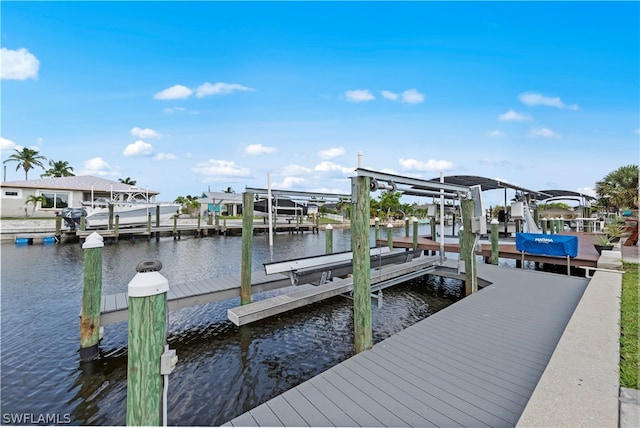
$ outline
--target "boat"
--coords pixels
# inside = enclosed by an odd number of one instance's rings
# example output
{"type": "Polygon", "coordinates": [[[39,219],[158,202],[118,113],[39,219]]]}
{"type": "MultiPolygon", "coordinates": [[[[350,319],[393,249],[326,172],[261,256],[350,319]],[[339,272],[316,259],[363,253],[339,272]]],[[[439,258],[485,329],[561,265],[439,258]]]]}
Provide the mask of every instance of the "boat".
{"type": "Polygon", "coordinates": [[[158,215],[161,223],[169,220],[175,215],[179,213],[180,205],[175,203],[157,202],[150,200],[147,195],[137,192],[117,192],[112,195],[111,199],[97,198],[89,202],[82,202],[80,207],[66,208],[62,211],[61,215],[67,226],[73,231],[80,225],[81,217],[85,215],[85,228],[90,229],[109,228],[110,206],[113,206],[113,224],[115,224],[115,216],[119,216],[118,227],[130,227],[148,224],[149,215],[155,223],[158,215]]]}

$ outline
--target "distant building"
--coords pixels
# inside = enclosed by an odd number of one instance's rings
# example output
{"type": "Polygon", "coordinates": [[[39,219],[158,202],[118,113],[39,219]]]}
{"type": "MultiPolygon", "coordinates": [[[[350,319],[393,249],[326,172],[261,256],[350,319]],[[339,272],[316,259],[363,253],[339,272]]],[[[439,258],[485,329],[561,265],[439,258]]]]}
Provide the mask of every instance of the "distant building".
{"type": "Polygon", "coordinates": [[[204,192],[198,201],[201,205],[201,217],[208,213],[213,213],[216,215],[221,215],[236,216],[242,214],[243,195],[241,194],[220,192],[204,192]]]}
{"type": "Polygon", "coordinates": [[[0,186],[1,193],[0,197],[1,203],[0,216],[5,217],[20,217],[32,215],[42,217],[53,217],[65,207],[79,207],[82,202],[89,202],[93,199],[100,198],[111,199],[113,192],[135,192],[147,196],[149,201],[154,201],[159,192],[140,188],[119,182],[92,176],[73,176],[65,177],[2,182],[0,186]],[[33,196],[45,196],[45,201],[37,203],[35,207],[27,203],[28,197],[33,196]]]}

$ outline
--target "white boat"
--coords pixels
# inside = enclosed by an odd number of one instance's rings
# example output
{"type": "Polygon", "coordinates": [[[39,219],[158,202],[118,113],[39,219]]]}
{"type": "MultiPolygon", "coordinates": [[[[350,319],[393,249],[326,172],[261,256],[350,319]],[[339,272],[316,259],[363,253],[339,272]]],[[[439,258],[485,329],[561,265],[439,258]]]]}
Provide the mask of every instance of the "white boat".
{"type": "Polygon", "coordinates": [[[113,213],[112,224],[115,224],[115,218],[117,214],[119,227],[128,227],[146,225],[150,215],[153,225],[155,225],[159,214],[160,223],[167,223],[174,215],[179,214],[180,204],[150,201],[144,194],[132,192],[115,193],[111,200],[101,198],[88,202],[83,202],[81,208],[67,208],[62,211],[62,216],[69,227],[74,230],[79,224],[82,216],[86,217],[85,227],[88,229],[109,228],[110,205],[113,205],[113,213]]]}

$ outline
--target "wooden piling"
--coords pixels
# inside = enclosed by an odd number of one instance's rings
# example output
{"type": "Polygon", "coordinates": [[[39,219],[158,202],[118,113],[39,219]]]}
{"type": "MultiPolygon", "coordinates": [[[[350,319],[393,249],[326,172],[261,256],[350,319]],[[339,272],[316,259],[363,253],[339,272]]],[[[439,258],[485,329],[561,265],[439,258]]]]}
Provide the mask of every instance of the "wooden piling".
{"type": "Polygon", "coordinates": [[[84,283],[82,305],[80,319],[80,358],[82,362],[88,362],[98,358],[98,349],[100,337],[100,324],[102,281],[102,255],[104,244],[103,238],[97,232],[93,232],[86,239],[82,247],[84,251],[84,283]]]}
{"type": "Polygon", "coordinates": [[[356,354],[372,347],[371,293],[370,260],[370,178],[365,176],[354,177],[356,182],[354,198],[356,202],[352,203],[351,218],[351,246],[353,254],[353,293],[354,315],[354,346],[356,354]]]}
{"type": "Polygon", "coordinates": [[[377,216],[374,220],[374,242],[375,246],[377,246],[380,239],[380,220],[377,216]]]}
{"type": "Polygon", "coordinates": [[[499,227],[499,223],[497,219],[493,219],[491,222],[491,254],[490,263],[494,265],[498,265],[499,259],[499,233],[498,229],[499,227]]]}
{"type": "Polygon", "coordinates": [[[175,214],[173,217],[173,228],[172,232],[173,238],[175,241],[177,238],[177,217],[175,214]]]}
{"type": "Polygon", "coordinates": [[[242,249],[241,272],[241,303],[242,305],[251,303],[252,298],[251,293],[251,281],[252,259],[253,227],[253,202],[254,194],[250,192],[243,192],[243,208],[242,231],[242,249]]]}
{"type": "Polygon", "coordinates": [[[115,215],[114,234],[114,241],[117,242],[119,238],[119,227],[120,217],[119,215],[115,215]]]}
{"type": "Polygon", "coordinates": [[[55,236],[58,241],[60,240],[61,236],[62,221],[62,217],[58,214],[56,214],[55,221],[55,236]]]}
{"type": "Polygon", "coordinates": [[[410,235],[409,219],[410,218],[406,217],[404,219],[405,237],[409,237],[410,235]]]}
{"type": "Polygon", "coordinates": [[[471,220],[474,210],[474,205],[473,200],[469,199],[461,202],[463,229],[460,234],[461,251],[464,251],[460,255],[465,264],[465,295],[467,296],[472,293],[472,284],[477,283],[477,278],[475,275],[475,263],[474,234],[472,233],[471,220]]]}
{"type": "Polygon", "coordinates": [[[325,254],[333,254],[333,226],[330,224],[328,224],[325,229],[325,254]]]}
{"type": "Polygon", "coordinates": [[[82,214],[80,218],[80,231],[85,231],[86,229],[86,215],[82,214]]]}
{"type": "Polygon", "coordinates": [[[388,246],[390,251],[393,251],[393,225],[392,223],[388,223],[387,226],[387,238],[388,246]]]}
{"type": "Polygon", "coordinates": [[[548,221],[547,219],[543,219],[541,223],[542,224],[542,228],[543,234],[547,234],[548,232],[548,221]]]}
{"type": "Polygon", "coordinates": [[[151,236],[152,217],[152,216],[150,212],[148,214],[147,225],[147,229],[148,237],[150,240],[151,236]]]}
{"type": "Polygon", "coordinates": [[[109,203],[108,206],[108,229],[111,230],[113,229],[114,215],[114,205],[113,203],[109,203]]]}
{"type": "Polygon", "coordinates": [[[137,274],[128,285],[129,307],[129,319],[127,381],[127,401],[126,422],[127,426],[160,426],[162,422],[162,397],[163,381],[160,368],[162,355],[166,344],[166,320],[168,281],[158,272],[163,265],[158,261],[143,261],[136,266],[137,274]]]}
{"type": "Polygon", "coordinates": [[[415,216],[413,218],[412,216],[413,228],[413,239],[412,244],[413,242],[413,249],[415,252],[418,248],[418,229],[419,225],[418,220],[415,216]]]}

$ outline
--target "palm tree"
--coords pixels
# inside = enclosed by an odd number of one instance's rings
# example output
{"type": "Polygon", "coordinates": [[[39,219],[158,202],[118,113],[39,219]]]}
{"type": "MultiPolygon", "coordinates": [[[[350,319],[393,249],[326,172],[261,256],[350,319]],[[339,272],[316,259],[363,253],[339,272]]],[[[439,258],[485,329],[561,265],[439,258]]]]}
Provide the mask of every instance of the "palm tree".
{"type": "Polygon", "coordinates": [[[38,202],[42,203],[46,202],[46,200],[45,196],[41,195],[31,195],[25,200],[26,205],[32,204],[32,211],[31,216],[33,216],[38,202]]]}
{"type": "Polygon", "coordinates": [[[600,199],[600,205],[609,206],[619,209],[624,208],[638,208],[639,174],[639,170],[638,165],[627,165],[609,173],[601,180],[597,182],[595,190],[600,199]]]}
{"type": "Polygon", "coordinates": [[[174,202],[182,205],[181,211],[190,215],[193,215],[198,208],[199,208],[200,204],[197,197],[189,195],[185,196],[186,197],[180,196],[177,197],[174,202]]]}
{"type": "Polygon", "coordinates": [[[21,166],[25,172],[25,180],[28,180],[28,171],[35,166],[44,167],[41,161],[47,159],[43,156],[39,155],[39,151],[24,147],[22,150],[15,149],[15,153],[9,156],[3,163],[12,162],[17,162],[18,164],[16,168],[16,172],[21,166]]]}
{"type": "Polygon", "coordinates": [[[235,193],[235,190],[232,189],[232,187],[228,186],[226,190],[223,190],[224,193],[235,193]]]}
{"type": "Polygon", "coordinates": [[[119,181],[120,182],[124,184],[131,185],[131,186],[135,186],[137,182],[136,180],[132,180],[130,177],[126,177],[125,179],[120,178],[119,181]]]}
{"type": "Polygon", "coordinates": [[[68,177],[76,175],[70,171],[73,171],[73,167],[71,167],[67,161],[59,161],[49,160],[49,164],[50,168],[41,175],[41,177],[68,177]]]}

